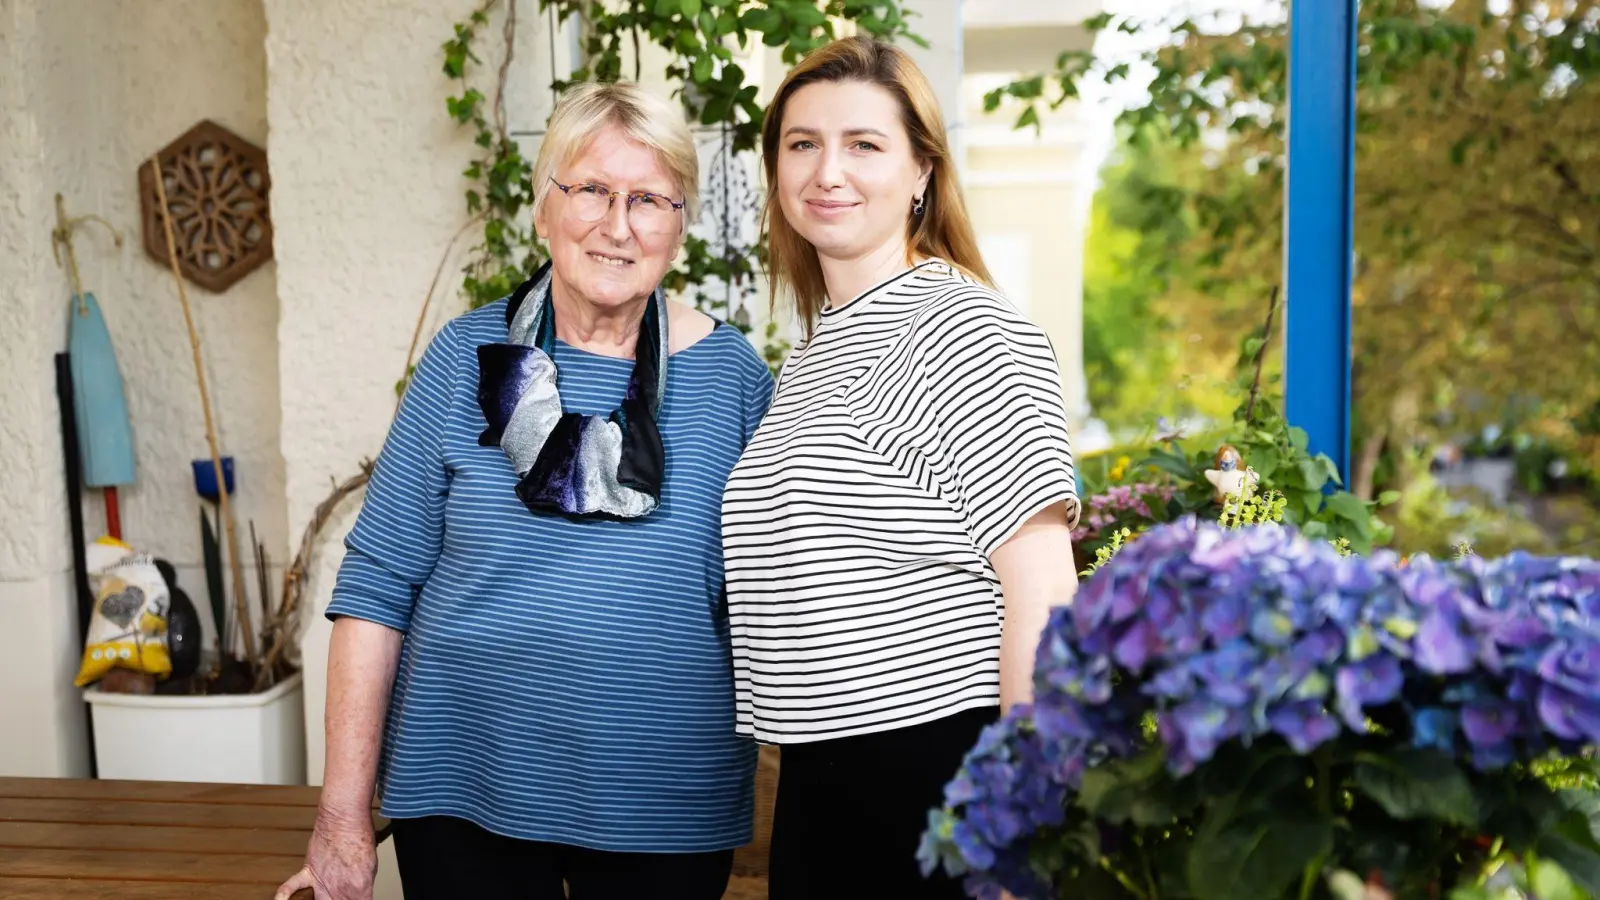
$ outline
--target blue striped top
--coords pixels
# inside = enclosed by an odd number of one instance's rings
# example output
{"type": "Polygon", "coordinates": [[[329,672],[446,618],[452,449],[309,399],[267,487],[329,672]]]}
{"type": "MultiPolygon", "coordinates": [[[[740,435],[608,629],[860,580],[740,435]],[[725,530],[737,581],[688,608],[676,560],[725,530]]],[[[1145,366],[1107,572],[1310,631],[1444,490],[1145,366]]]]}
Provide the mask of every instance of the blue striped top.
{"type": "MultiPolygon", "coordinates": [[[[754,742],[736,735],[730,648],[723,594],[720,506],[725,481],[770,402],[771,376],[743,335],[727,325],[671,357],[659,425],[667,457],[659,508],[641,521],[577,521],[531,513],[514,494],[516,477],[502,449],[476,444],[485,422],[476,399],[478,345],[506,340],[504,300],[451,320],[422,357],[379,458],[326,614],[372,620],[405,633],[378,772],[383,814],[395,818],[437,814],[461,816],[504,836],[617,851],[699,852],[738,847],[752,840],[754,742]]],[[[563,406],[570,411],[606,415],[620,403],[633,363],[556,344],[563,406]]]]}

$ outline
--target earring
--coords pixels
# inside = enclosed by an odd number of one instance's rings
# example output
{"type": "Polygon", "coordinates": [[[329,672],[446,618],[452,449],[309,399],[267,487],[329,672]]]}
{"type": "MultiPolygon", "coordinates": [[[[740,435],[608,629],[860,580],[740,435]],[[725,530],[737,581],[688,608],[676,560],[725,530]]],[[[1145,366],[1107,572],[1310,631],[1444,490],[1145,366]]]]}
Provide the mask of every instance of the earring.
{"type": "Polygon", "coordinates": [[[924,210],[924,197],[915,197],[912,209],[912,214],[919,216],[923,214],[924,210]]]}

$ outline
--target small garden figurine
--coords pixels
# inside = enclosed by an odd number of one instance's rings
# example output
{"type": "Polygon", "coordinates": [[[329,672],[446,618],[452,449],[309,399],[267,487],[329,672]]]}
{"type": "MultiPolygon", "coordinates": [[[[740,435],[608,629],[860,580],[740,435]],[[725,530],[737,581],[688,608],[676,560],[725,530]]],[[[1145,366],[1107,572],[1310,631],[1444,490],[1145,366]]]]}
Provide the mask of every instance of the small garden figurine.
{"type": "Polygon", "coordinates": [[[1215,497],[1218,503],[1226,502],[1228,497],[1233,496],[1241,500],[1246,499],[1259,481],[1259,474],[1246,466],[1238,450],[1231,445],[1225,444],[1217,451],[1214,468],[1203,471],[1205,476],[1215,489],[1215,497]]]}

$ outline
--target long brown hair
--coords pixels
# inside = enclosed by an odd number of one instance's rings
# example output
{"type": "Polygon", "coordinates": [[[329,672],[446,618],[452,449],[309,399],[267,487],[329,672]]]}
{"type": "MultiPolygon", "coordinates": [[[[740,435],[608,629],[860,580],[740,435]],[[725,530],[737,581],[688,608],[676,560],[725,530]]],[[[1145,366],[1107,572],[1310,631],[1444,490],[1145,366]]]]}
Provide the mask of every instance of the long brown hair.
{"type": "Polygon", "coordinates": [[[878,85],[897,99],[915,158],[929,162],[931,171],[921,216],[907,212],[907,254],[942,258],[992,287],[994,282],[982,260],[964,202],[937,99],[925,76],[905,52],[890,44],[861,36],[838,39],[813,52],[791,70],[778,89],[764,116],[762,140],[765,172],[769,188],[763,213],[768,232],[770,299],[776,309],[781,283],[790,289],[802,327],[809,337],[826,301],[826,288],[817,252],[786,220],[776,193],[782,121],[788,101],[800,89],[812,83],[856,82],[878,85]]]}

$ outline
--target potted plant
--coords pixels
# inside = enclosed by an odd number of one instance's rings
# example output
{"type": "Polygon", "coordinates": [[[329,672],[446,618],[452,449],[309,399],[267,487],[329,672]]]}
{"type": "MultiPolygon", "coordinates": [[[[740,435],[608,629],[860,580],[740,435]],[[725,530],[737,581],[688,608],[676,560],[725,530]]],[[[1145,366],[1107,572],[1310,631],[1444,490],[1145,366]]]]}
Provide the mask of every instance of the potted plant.
{"type": "Polygon", "coordinates": [[[932,814],[919,856],[925,867],[962,875],[972,896],[1096,900],[1192,898],[1196,900],[1434,898],[1469,900],[1582,897],[1600,892],[1600,810],[1592,751],[1600,736],[1600,566],[1595,560],[1514,555],[1490,561],[1471,555],[1447,562],[1380,551],[1369,557],[1347,554],[1328,541],[1275,522],[1233,529],[1187,516],[1147,531],[1098,568],[1070,608],[1055,610],[1036,656],[1034,703],[1017,706],[981,736],[932,814]]]}
{"type": "MultiPolygon", "coordinates": [[[[218,640],[214,658],[190,670],[178,667],[154,673],[117,668],[84,694],[92,709],[98,775],[104,778],[270,784],[300,784],[306,781],[305,737],[299,659],[300,617],[314,554],[326,523],[343,501],[363,488],[372,472],[372,461],[366,460],[356,475],[336,485],[317,508],[286,571],[276,602],[269,600],[267,553],[258,543],[256,553],[260,599],[259,642],[250,641],[254,656],[232,641],[218,640]]],[[[219,633],[227,633],[215,535],[207,527],[203,531],[213,610],[219,633]]],[[[183,594],[168,575],[168,586],[175,601],[183,594]]],[[[256,628],[245,614],[239,631],[256,628]]],[[[171,646],[176,635],[169,630],[160,636],[171,646]]],[[[236,607],[247,611],[248,600],[236,607]]]]}

